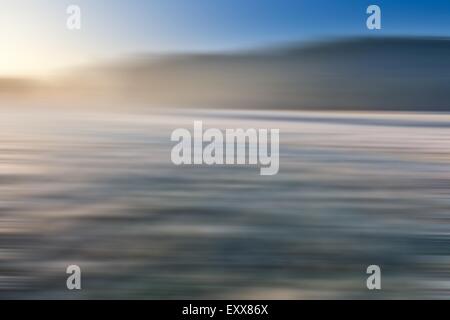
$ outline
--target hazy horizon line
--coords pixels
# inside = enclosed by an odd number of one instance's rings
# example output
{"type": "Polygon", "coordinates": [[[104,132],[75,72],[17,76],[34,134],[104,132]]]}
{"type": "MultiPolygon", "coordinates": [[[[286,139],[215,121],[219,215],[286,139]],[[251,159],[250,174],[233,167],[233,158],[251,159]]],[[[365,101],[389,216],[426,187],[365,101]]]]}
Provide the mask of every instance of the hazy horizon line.
{"type": "Polygon", "coordinates": [[[0,74],[0,80],[15,80],[43,82],[63,76],[76,70],[107,67],[121,63],[125,63],[131,59],[155,57],[155,59],[185,56],[234,56],[239,55],[269,53],[274,51],[296,49],[305,49],[319,47],[322,45],[344,43],[362,41],[390,41],[394,40],[398,41],[413,40],[433,40],[450,41],[450,36],[426,35],[415,35],[400,34],[396,35],[363,35],[341,36],[326,36],[319,39],[301,39],[269,42],[241,47],[224,49],[213,49],[207,50],[201,49],[197,50],[193,49],[181,50],[156,51],[152,50],[123,53],[118,53],[111,57],[101,57],[93,58],[91,62],[77,64],[73,64],[49,70],[48,73],[42,73],[35,75],[29,75],[22,73],[0,74]]]}

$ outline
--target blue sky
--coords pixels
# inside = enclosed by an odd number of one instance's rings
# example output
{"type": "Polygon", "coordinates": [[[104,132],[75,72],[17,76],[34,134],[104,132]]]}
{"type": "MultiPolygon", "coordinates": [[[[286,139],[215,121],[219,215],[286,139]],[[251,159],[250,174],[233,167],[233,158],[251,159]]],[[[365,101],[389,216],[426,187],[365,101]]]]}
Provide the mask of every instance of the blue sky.
{"type": "Polygon", "coordinates": [[[278,43],[360,35],[417,35],[450,36],[450,0],[427,0],[375,0],[371,1],[359,0],[127,0],[0,0],[0,56],[0,73],[13,73],[18,68],[25,72],[28,68],[47,69],[125,54],[139,52],[195,51],[230,50],[278,43]],[[65,27],[66,9],[69,4],[78,4],[82,11],[82,31],[70,32],[65,27]],[[366,29],[366,7],[371,4],[378,4],[382,10],[382,31],[371,31],[366,29]],[[11,63],[5,62],[8,56],[11,63]]]}
{"type": "Polygon", "coordinates": [[[382,10],[382,31],[377,31],[376,35],[450,35],[450,0],[424,1],[411,0],[407,1],[398,0],[378,1],[352,0],[133,0],[129,1],[113,0],[84,0],[79,2],[82,7],[86,6],[85,11],[87,22],[92,22],[92,28],[102,33],[107,33],[105,26],[110,25],[117,38],[112,40],[120,47],[139,48],[159,51],[201,49],[223,49],[250,46],[277,42],[316,39],[335,36],[367,35],[375,33],[366,29],[365,25],[367,5],[378,4],[382,10]]]}

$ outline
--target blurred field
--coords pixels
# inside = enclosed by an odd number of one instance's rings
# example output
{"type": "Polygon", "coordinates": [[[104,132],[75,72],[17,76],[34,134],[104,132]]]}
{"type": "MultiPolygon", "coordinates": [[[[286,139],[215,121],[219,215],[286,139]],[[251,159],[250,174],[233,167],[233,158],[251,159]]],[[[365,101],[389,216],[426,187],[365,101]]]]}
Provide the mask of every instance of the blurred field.
{"type": "Polygon", "coordinates": [[[128,113],[44,110],[32,111],[3,107],[0,112],[2,131],[0,138],[0,298],[289,298],[450,298],[449,272],[450,254],[449,220],[450,216],[450,114],[369,112],[360,113],[259,111],[214,111],[183,109],[164,112],[128,113]],[[274,176],[260,176],[255,167],[175,167],[170,160],[170,133],[177,127],[191,128],[195,119],[202,119],[205,127],[280,128],[280,173],[274,176]],[[65,267],[77,263],[82,269],[82,291],[70,293],[65,287],[65,267]],[[382,291],[370,293],[366,288],[366,267],[371,264],[380,265],[382,270],[382,291]]]}

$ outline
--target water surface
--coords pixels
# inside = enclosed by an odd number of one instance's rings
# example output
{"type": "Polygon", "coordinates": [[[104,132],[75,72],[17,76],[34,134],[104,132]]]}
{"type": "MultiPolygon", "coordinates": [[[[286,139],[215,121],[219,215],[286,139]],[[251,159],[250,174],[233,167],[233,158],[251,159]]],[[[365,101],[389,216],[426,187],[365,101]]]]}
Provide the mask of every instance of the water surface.
{"type": "Polygon", "coordinates": [[[339,113],[175,110],[170,112],[129,113],[4,110],[0,112],[1,133],[0,138],[0,298],[270,298],[450,298],[450,115],[421,113],[339,113]],[[180,126],[192,130],[194,120],[202,120],[205,128],[280,128],[280,172],[274,176],[260,176],[258,167],[250,166],[176,166],[170,162],[171,132],[180,126]],[[366,290],[366,267],[373,263],[382,268],[382,291],[374,292],[366,290]],[[75,263],[82,268],[82,291],[67,291],[65,267],[75,263]]]}

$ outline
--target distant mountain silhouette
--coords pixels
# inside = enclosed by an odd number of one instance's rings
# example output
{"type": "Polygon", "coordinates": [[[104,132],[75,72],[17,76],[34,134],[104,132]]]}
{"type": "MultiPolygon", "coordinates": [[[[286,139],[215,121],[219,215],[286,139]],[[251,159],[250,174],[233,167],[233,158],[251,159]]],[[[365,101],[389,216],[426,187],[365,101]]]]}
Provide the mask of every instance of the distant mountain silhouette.
{"type": "Polygon", "coordinates": [[[205,107],[282,109],[393,110],[450,111],[450,40],[435,38],[362,38],[283,46],[228,53],[180,54],[160,56],[142,55],[99,67],[91,68],[80,73],[77,80],[72,79],[70,84],[82,83],[85,88],[104,90],[127,101],[140,101],[148,104],[205,107]]]}

